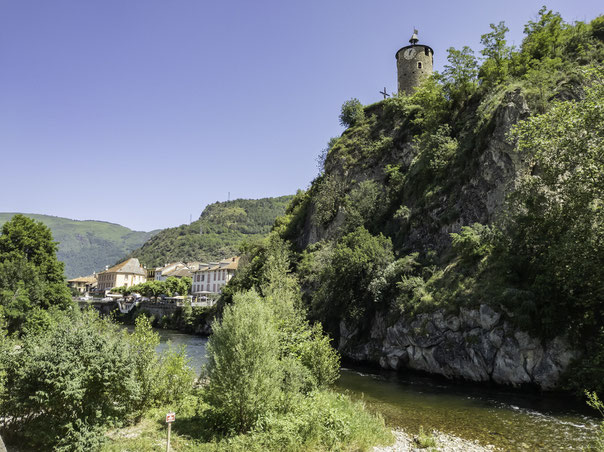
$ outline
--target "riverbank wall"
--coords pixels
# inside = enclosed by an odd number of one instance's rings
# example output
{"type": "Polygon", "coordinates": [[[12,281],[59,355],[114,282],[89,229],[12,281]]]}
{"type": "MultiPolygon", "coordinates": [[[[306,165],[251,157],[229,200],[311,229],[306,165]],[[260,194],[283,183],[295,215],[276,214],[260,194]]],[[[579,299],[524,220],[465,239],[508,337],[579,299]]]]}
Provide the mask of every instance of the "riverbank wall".
{"type": "Polygon", "coordinates": [[[198,307],[192,307],[188,312],[184,307],[171,304],[166,304],[150,303],[140,303],[127,314],[121,314],[116,318],[123,323],[132,324],[139,315],[145,315],[151,318],[153,327],[172,329],[185,333],[206,336],[211,334],[211,325],[214,319],[216,311],[216,306],[198,307]]]}
{"type": "Polygon", "coordinates": [[[137,317],[143,314],[150,318],[154,327],[171,329],[190,334],[206,336],[211,335],[211,325],[214,319],[216,312],[216,306],[193,307],[188,311],[182,306],[171,303],[143,302],[135,306],[128,313],[120,313],[118,302],[112,301],[80,301],[78,303],[81,309],[92,308],[98,311],[103,315],[113,315],[117,321],[126,324],[134,324],[137,317]]]}

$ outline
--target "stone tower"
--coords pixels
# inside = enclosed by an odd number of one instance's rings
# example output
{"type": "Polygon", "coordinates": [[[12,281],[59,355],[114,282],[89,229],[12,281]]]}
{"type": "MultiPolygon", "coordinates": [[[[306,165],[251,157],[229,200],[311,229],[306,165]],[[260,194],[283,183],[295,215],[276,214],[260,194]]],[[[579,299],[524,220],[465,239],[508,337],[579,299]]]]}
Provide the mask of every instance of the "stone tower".
{"type": "Polygon", "coordinates": [[[397,61],[398,79],[398,93],[410,95],[416,87],[420,85],[421,81],[432,74],[433,70],[433,48],[422,44],[417,44],[418,41],[417,30],[415,30],[409,42],[412,44],[399,49],[395,56],[397,61]]]}

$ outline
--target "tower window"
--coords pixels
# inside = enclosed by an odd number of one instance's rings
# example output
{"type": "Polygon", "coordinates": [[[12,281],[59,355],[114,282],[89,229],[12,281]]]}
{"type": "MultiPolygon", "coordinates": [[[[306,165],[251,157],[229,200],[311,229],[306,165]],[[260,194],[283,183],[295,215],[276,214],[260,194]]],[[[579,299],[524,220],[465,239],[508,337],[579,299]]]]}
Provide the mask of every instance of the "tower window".
{"type": "Polygon", "coordinates": [[[422,67],[422,63],[420,62],[417,63],[419,69],[423,68],[422,67]]]}

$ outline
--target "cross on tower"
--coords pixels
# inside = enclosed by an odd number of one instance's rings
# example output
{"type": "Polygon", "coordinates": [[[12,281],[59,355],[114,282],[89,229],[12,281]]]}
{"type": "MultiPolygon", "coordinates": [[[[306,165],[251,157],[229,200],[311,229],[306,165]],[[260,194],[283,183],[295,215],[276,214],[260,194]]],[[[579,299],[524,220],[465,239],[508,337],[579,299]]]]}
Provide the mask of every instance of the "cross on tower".
{"type": "Polygon", "coordinates": [[[388,97],[390,97],[390,94],[387,93],[386,88],[385,86],[382,92],[381,90],[380,93],[381,94],[385,97],[383,98],[386,99],[388,97]]]}

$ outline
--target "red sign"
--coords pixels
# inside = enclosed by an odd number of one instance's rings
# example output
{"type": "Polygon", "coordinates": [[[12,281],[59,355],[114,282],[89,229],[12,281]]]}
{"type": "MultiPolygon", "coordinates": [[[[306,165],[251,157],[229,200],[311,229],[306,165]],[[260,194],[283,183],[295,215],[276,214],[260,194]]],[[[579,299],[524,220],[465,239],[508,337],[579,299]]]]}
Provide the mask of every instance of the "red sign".
{"type": "Polygon", "coordinates": [[[170,423],[175,421],[175,413],[173,412],[166,414],[166,423],[170,423]]]}

